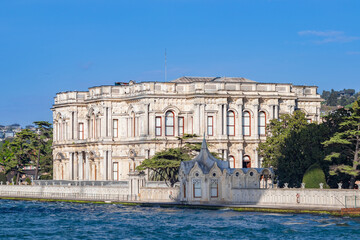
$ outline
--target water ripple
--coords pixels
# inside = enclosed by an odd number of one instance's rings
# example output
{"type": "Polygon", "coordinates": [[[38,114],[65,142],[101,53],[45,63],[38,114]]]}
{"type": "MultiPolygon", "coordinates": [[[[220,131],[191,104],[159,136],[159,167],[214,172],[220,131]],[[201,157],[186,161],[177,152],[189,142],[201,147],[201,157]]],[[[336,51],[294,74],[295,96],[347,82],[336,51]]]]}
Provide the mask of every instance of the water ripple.
{"type": "Polygon", "coordinates": [[[330,238],[345,239],[359,239],[360,219],[334,217],[326,215],[292,214],[281,214],[242,212],[238,212],[230,210],[207,210],[172,208],[126,206],[114,204],[84,204],[57,202],[18,201],[0,200],[0,239],[119,239],[247,239],[255,239],[259,238],[268,239],[326,239],[330,238]]]}

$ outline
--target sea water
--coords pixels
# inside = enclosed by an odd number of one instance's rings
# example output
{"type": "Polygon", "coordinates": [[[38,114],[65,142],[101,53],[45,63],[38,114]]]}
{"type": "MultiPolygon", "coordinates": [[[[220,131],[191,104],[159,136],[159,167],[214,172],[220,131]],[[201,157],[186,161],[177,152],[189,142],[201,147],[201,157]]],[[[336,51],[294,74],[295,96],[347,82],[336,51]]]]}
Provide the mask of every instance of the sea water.
{"type": "Polygon", "coordinates": [[[248,212],[238,212],[231,210],[210,210],[131,206],[126,206],[118,204],[86,204],[59,202],[18,201],[0,200],[0,239],[354,239],[360,239],[360,218],[335,217],[328,215],[290,214],[279,214],[248,212]]]}

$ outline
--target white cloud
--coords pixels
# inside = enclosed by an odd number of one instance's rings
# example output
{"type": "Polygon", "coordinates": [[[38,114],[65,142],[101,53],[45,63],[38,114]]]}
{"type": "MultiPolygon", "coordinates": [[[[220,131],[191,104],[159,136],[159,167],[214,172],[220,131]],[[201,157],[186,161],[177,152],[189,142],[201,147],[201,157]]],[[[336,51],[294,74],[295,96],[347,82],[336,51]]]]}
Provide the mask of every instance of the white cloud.
{"type": "Polygon", "coordinates": [[[300,31],[299,30],[298,35],[303,36],[311,36],[316,37],[316,40],[312,40],[312,42],[319,44],[329,43],[334,42],[342,43],[355,41],[360,39],[360,37],[349,36],[345,35],[345,33],[341,31],[334,31],[332,30],[324,31],[306,30],[304,31],[300,31]]]}

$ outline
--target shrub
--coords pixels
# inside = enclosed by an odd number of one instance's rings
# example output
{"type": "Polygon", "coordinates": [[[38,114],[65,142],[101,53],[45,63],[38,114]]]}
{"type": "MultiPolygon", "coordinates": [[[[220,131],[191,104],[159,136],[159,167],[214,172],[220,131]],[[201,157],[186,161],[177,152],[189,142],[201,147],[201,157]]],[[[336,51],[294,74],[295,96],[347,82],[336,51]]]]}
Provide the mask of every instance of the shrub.
{"type": "Polygon", "coordinates": [[[31,185],[31,180],[28,176],[25,180],[28,184],[29,185],[31,185]]]}
{"type": "Polygon", "coordinates": [[[7,180],[5,173],[1,172],[0,173],[0,182],[4,182],[2,183],[5,184],[7,180]]]}
{"type": "Polygon", "coordinates": [[[38,178],[41,180],[53,180],[53,177],[50,175],[42,175],[38,178]]]}
{"type": "Polygon", "coordinates": [[[319,164],[315,163],[316,164],[311,165],[306,171],[303,177],[303,178],[302,182],[305,183],[305,187],[308,188],[320,188],[319,184],[321,183],[325,184],[323,186],[323,188],[329,188],[326,183],[325,175],[322,169],[319,164]]]}

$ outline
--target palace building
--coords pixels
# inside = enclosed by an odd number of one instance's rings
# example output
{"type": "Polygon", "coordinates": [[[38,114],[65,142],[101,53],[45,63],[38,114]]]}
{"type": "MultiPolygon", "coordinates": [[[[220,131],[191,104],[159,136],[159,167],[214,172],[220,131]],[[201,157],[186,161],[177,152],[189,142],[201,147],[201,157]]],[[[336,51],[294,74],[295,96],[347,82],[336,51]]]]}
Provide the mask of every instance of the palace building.
{"type": "Polygon", "coordinates": [[[195,134],[199,136],[192,141],[201,142],[204,134],[212,152],[217,152],[232,169],[261,167],[261,160],[257,151],[258,144],[266,139],[266,126],[270,120],[278,118],[280,114],[290,113],[298,109],[304,111],[309,121],[319,121],[321,99],[316,86],[296,86],[291,84],[259,83],[244,78],[222,77],[182,77],[170,82],[140,82],[116,83],[112,86],[91,87],[86,91],[73,91],[57,93],[53,107],[54,139],[53,145],[54,167],[54,180],[78,180],[127,181],[131,175],[136,174],[135,168],[145,159],[152,157],[156,152],[169,148],[179,147],[182,143],[181,137],[185,134],[195,134]]]}

